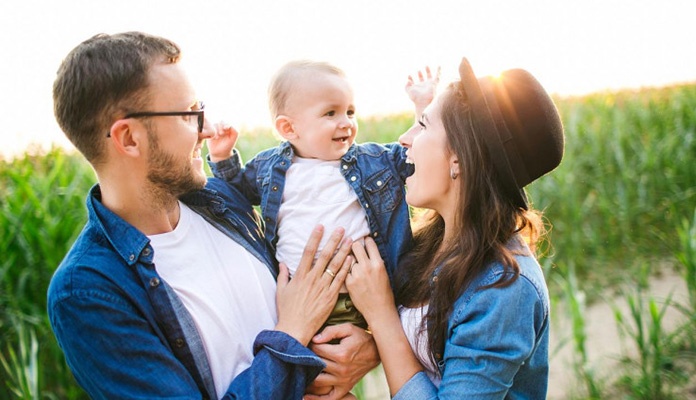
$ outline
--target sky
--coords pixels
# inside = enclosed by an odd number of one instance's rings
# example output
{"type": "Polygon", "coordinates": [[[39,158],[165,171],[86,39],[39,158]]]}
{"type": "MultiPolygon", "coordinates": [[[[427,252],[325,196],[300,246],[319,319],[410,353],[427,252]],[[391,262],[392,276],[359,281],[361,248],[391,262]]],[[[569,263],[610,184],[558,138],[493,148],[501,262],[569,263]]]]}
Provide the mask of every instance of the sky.
{"type": "Polygon", "coordinates": [[[549,92],[560,95],[579,95],[594,92],[696,81],[696,23],[696,1],[690,0],[365,0],[335,1],[331,0],[253,1],[217,0],[186,1],[176,0],[13,0],[0,4],[0,107],[4,112],[0,143],[0,155],[9,156],[23,152],[31,143],[47,147],[51,143],[72,148],[55,122],[52,107],[52,83],[61,60],[73,47],[95,34],[139,30],[173,39],[183,48],[183,60],[200,98],[205,101],[208,119],[228,121],[241,130],[258,126],[270,126],[266,94],[268,83],[274,72],[287,61],[301,58],[328,61],[343,69],[354,86],[357,116],[389,114],[412,110],[403,88],[407,77],[427,65],[442,67],[442,83],[455,80],[460,58],[467,57],[478,75],[494,74],[509,68],[525,68],[535,75],[549,92]]]}

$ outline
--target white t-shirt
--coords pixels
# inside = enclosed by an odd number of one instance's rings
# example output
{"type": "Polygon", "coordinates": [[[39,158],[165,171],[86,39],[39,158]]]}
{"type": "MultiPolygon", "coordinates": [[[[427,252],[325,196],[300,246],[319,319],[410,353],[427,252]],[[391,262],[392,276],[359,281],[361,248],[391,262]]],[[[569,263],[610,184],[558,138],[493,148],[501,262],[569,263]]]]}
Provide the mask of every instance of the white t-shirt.
{"type": "Polygon", "coordinates": [[[273,329],[277,321],[275,299],[276,283],[267,266],[234,241],[229,238],[185,205],[180,203],[181,214],[179,222],[172,232],[149,236],[154,250],[154,260],[157,272],[171,286],[193,318],[206,351],[218,397],[222,397],[232,381],[237,375],[250,366],[253,359],[252,348],[256,335],[265,329],[273,329]]]}
{"type": "Polygon", "coordinates": [[[407,308],[399,305],[399,313],[403,329],[412,348],[416,356],[423,366],[426,374],[435,386],[439,386],[441,379],[437,371],[437,367],[434,365],[429,356],[430,352],[428,342],[428,336],[427,331],[423,327],[422,322],[426,315],[428,310],[428,305],[415,308],[407,308]]]}
{"type": "Polygon", "coordinates": [[[295,157],[292,164],[286,173],[286,181],[278,217],[278,239],[276,253],[276,260],[286,263],[292,274],[296,270],[304,248],[311,233],[318,224],[325,226],[325,234],[321,242],[317,256],[325,245],[334,229],[340,227],[345,228],[345,236],[357,240],[370,234],[366,214],[360,205],[357,196],[340,172],[340,160],[328,161],[295,157]]]}

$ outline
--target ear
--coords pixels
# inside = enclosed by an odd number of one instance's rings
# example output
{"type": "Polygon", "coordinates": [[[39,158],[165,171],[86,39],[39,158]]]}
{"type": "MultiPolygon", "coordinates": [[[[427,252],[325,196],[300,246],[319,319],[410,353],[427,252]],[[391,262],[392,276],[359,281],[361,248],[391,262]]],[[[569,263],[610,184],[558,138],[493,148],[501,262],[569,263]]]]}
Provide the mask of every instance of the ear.
{"type": "Polygon", "coordinates": [[[117,152],[126,156],[137,157],[141,155],[141,151],[143,144],[142,136],[146,133],[142,130],[136,130],[131,121],[125,120],[117,120],[111,127],[109,140],[111,145],[117,152]]]}
{"type": "Polygon", "coordinates": [[[279,115],[275,121],[275,126],[277,131],[282,138],[289,141],[298,138],[298,135],[295,133],[291,118],[287,116],[283,115],[279,115]]]}

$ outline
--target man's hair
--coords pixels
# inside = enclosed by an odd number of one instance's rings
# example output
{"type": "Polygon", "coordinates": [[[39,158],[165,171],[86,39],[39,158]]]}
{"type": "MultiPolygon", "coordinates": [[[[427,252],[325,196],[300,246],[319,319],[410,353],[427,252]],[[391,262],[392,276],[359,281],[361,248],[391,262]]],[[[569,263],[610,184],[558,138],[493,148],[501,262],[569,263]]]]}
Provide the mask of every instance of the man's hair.
{"type": "Polygon", "coordinates": [[[345,73],[339,68],[326,62],[321,62],[306,60],[297,60],[285,64],[274,76],[270,83],[268,91],[269,97],[269,107],[271,115],[273,119],[286,112],[287,101],[296,84],[315,74],[323,73],[343,77],[345,77],[345,73]]]}
{"type": "Polygon", "coordinates": [[[148,75],[151,67],[158,63],[177,63],[181,53],[179,47],[171,41],[163,38],[139,32],[127,32],[112,35],[106,34],[98,34],[80,44],[70,52],[60,65],[53,88],[54,113],[58,123],[68,138],[91,164],[95,165],[102,161],[106,135],[112,123],[129,112],[134,112],[148,105],[148,75]]]}

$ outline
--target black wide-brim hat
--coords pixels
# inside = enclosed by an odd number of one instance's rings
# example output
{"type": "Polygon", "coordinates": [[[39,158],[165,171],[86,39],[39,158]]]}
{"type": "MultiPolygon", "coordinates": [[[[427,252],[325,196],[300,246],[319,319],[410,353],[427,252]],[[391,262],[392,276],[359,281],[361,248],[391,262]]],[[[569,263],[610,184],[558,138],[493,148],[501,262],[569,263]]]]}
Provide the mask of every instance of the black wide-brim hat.
{"type": "Polygon", "coordinates": [[[463,58],[459,68],[460,78],[470,106],[474,134],[485,143],[491,160],[501,180],[506,194],[516,206],[528,209],[527,197],[523,188],[530,183],[554,169],[560,164],[564,150],[564,133],[559,114],[551,98],[536,79],[528,72],[522,69],[505,70],[500,76],[476,78],[467,59],[463,58]]]}

